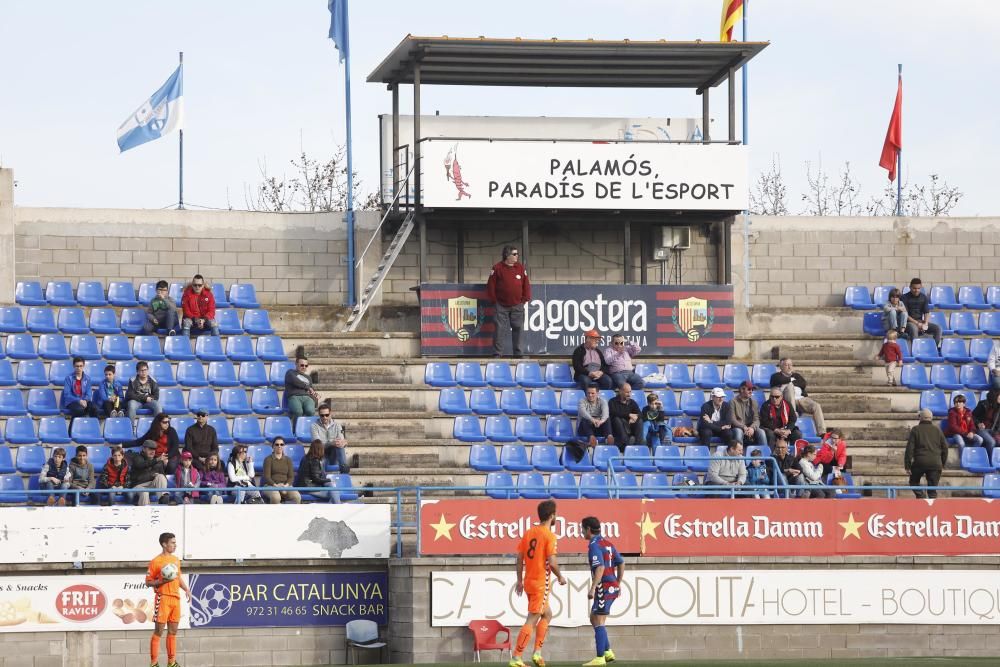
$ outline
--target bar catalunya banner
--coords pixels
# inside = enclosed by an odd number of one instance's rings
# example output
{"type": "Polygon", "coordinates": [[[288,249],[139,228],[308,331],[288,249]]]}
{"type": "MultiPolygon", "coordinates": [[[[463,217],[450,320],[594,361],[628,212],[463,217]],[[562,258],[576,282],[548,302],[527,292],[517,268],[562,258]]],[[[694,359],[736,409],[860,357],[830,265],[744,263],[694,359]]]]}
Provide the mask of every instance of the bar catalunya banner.
{"type": "MultiPolygon", "coordinates": [[[[644,285],[532,285],[532,301],[526,304],[522,346],[526,354],[568,357],[583,340],[585,332],[593,329],[602,334],[601,346],[609,346],[611,335],[619,333],[640,347],[641,355],[672,356],[730,356],[734,348],[733,286],[699,285],[660,286],[644,285]]],[[[421,287],[421,354],[432,356],[491,356],[495,307],[487,298],[486,285],[462,284],[428,284],[421,287]]],[[[507,352],[511,353],[508,333],[505,344],[507,352]]]]}
{"type": "MultiPolygon", "coordinates": [[[[51,632],[113,630],[153,630],[154,590],[144,585],[144,573],[139,572],[128,575],[77,575],[0,577],[0,632],[51,632]]],[[[187,603],[182,594],[180,628],[190,627],[187,603]]],[[[145,555],[146,559],[156,554],[147,547],[145,555]]]]}
{"type": "Polygon", "coordinates": [[[588,209],[641,210],[701,210],[734,211],[747,209],[748,171],[747,151],[744,146],[618,142],[447,140],[429,140],[421,143],[422,205],[435,208],[588,209]]]}
{"type": "Polygon", "coordinates": [[[187,559],[254,559],[385,558],[389,555],[390,513],[388,505],[312,504],[299,506],[242,506],[225,505],[77,507],[71,512],[55,512],[40,508],[5,508],[0,519],[0,563],[124,561],[148,561],[151,550],[158,551],[158,535],[167,531],[177,535],[180,557],[187,559]]]}
{"type": "MultiPolygon", "coordinates": [[[[613,603],[607,624],[620,626],[653,625],[919,624],[1000,625],[1000,573],[994,570],[731,570],[626,570],[618,599],[613,603]]],[[[515,594],[516,577],[512,568],[504,571],[440,572],[432,573],[431,594],[432,626],[464,627],[476,619],[494,619],[512,628],[522,623],[527,611],[527,598],[515,594]]],[[[567,586],[554,585],[551,594],[552,624],[561,627],[589,626],[588,571],[570,571],[563,565],[567,586]]]]}
{"type": "MultiPolygon", "coordinates": [[[[578,526],[583,517],[593,515],[602,521],[602,532],[624,553],[658,556],[912,555],[967,555],[1000,553],[1000,520],[996,505],[985,499],[941,499],[933,501],[912,499],[837,499],[807,503],[775,500],[701,498],[652,500],[630,499],[608,500],[559,500],[555,531],[560,554],[585,553],[587,545],[578,526]]],[[[537,501],[523,500],[429,500],[422,502],[420,518],[420,550],[422,554],[511,554],[526,531],[537,521],[537,501]]]]}
{"type": "Polygon", "coordinates": [[[200,573],[189,575],[189,585],[192,592],[191,627],[271,627],[342,626],[352,620],[362,619],[371,620],[383,625],[387,623],[388,581],[386,572],[284,572],[280,573],[228,574],[200,573]]]}

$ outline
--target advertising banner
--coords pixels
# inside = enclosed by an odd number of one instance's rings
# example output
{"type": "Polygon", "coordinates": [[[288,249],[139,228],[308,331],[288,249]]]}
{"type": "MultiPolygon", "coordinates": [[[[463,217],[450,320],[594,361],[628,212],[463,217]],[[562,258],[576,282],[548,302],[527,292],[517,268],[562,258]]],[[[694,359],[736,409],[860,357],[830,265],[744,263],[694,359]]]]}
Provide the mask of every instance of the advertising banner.
{"type": "MultiPolygon", "coordinates": [[[[92,575],[22,576],[0,577],[0,632],[49,632],[115,630],[145,630],[148,634],[153,628],[154,590],[144,585],[144,572],[125,575],[92,575]]],[[[190,628],[189,615],[186,600],[182,594],[180,628],[190,628]]],[[[157,552],[147,548],[144,553],[147,560],[157,552]]]]}
{"type": "MultiPolygon", "coordinates": [[[[618,599],[614,602],[606,624],[619,626],[640,625],[937,624],[1000,626],[1000,573],[994,570],[753,570],[626,570],[618,599]]],[[[431,626],[466,627],[474,619],[494,619],[510,627],[520,626],[527,612],[527,598],[516,594],[513,568],[504,571],[436,572],[431,575],[431,626]]],[[[589,571],[569,571],[563,566],[567,586],[554,585],[550,598],[553,625],[561,627],[589,626],[590,603],[588,597],[589,571]]]]}
{"type": "MultiPolygon", "coordinates": [[[[723,285],[562,285],[532,284],[532,301],[526,304],[522,346],[526,354],[560,356],[568,360],[574,349],[583,342],[585,332],[594,329],[602,334],[601,346],[609,346],[612,334],[621,334],[641,348],[637,362],[644,356],[731,356],[734,348],[733,286],[723,285]]],[[[494,328],[494,304],[487,299],[485,284],[426,284],[421,287],[421,354],[429,356],[491,356],[494,328]]],[[[506,345],[510,354],[508,334],[506,345]]]]}
{"type": "Polygon", "coordinates": [[[342,626],[351,620],[368,619],[383,625],[387,623],[388,595],[388,581],[386,572],[284,572],[280,573],[228,574],[202,573],[189,575],[189,585],[192,591],[191,627],[269,627],[342,626]]]}
{"type": "MultiPolygon", "coordinates": [[[[580,534],[579,521],[590,514],[601,519],[604,534],[624,553],[652,556],[726,556],[947,555],[1000,554],[1000,522],[995,505],[986,499],[837,499],[804,503],[794,499],[677,499],[559,500],[556,527],[559,554],[585,553],[587,544],[580,534]]],[[[430,500],[422,502],[420,520],[420,549],[422,554],[513,554],[522,535],[537,521],[537,500],[464,500],[430,500]]]]}

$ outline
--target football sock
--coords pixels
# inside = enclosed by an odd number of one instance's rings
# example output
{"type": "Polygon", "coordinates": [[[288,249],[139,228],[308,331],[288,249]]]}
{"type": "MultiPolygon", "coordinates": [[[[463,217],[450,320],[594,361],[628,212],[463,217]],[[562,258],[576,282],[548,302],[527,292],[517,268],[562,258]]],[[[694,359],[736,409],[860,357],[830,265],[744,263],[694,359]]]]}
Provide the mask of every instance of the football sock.
{"type": "Polygon", "coordinates": [[[176,645],[177,639],[176,635],[168,634],[166,640],[167,653],[169,662],[174,662],[176,657],[176,645]]]}
{"type": "Polygon", "coordinates": [[[150,642],[150,654],[151,662],[156,662],[158,661],[160,646],[160,636],[154,632],[151,637],[150,642]]]}
{"type": "Polygon", "coordinates": [[[534,647],[535,653],[540,652],[546,638],[549,625],[549,619],[541,618],[536,626],[536,635],[534,647]]]}
{"type": "Polygon", "coordinates": [[[518,635],[514,655],[519,657],[523,655],[523,653],[529,642],[532,632],[532,627],[526,624],[521,629],[518,635]]]}
{"type": "Polygon", "coordinates": [[[610,643],[607,632],[606,626],[602,625],[600,628],[602,639],[603,649],[602,654],[607,651],[611,648],[610,643]]]}
{"type": "Polygon", "coordinates": [[[598,657],[602,657],[607,649],[607,637],[604,626],[595,626],[594,630],[596,650],[596,654],[598,657]]]}

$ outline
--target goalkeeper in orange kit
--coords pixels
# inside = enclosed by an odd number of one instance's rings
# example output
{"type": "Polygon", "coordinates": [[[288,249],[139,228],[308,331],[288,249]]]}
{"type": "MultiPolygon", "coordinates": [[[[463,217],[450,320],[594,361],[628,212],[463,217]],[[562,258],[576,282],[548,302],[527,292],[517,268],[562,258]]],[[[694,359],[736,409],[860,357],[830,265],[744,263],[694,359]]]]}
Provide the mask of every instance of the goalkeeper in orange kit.
{"type": "Polygon", "coordinates": [[[163,552],[150,561],[145,578],[145,585],[156,591],[153,611],[154,631],[150,641],[150,651],[151,667],[159,667],[159,659],[160,639],[166,626],[167,632],[167,643],[168,667],[179,667],[176,657],[176,638],[180,616],[180,590],[184,590],[189,604],[191,600],[190,590],[181,577],[180,560],[173,554],[177,546],[175,534],[163,532],[158,538],[163,552]],[[163,568],[173,569],[173,577],[164,576],[163,568]]]}

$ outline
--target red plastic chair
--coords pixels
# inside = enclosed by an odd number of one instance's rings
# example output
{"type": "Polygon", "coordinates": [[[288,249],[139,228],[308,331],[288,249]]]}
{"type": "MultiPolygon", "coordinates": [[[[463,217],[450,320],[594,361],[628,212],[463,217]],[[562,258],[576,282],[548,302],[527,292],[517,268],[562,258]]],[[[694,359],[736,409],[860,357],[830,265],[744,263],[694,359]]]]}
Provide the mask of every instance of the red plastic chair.
{"type": "Polygon", "coordinates": [[[495,620],[474,620],[469,623],[469,629],[473,632],[474,642],[474,662],[481,662],[480,650],[501,650],[501,661],[503,657],[503,651],[507,650],[511,654],[511,641],[510,630],[495,620]],[[507,636],[502,641],[498,640],[501,634],[507,636]]]}

